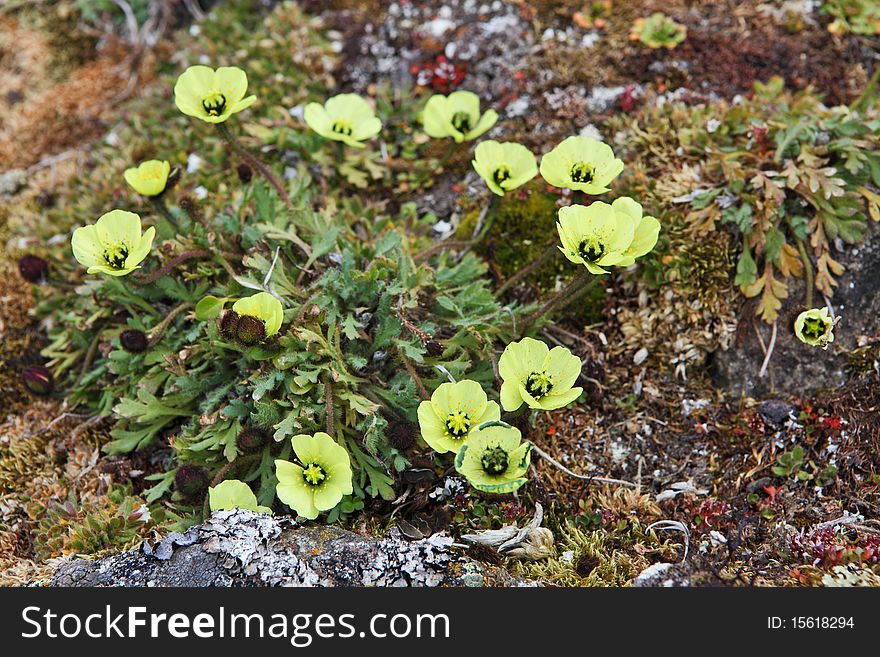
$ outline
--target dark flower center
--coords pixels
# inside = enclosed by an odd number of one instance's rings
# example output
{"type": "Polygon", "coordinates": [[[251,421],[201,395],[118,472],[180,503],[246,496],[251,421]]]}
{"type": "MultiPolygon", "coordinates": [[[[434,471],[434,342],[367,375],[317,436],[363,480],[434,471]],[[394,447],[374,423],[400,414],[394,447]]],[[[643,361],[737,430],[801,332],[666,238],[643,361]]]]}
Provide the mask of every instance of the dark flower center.
{"type": "Polygon", "coordinates": [[[459,411],[448,414],[445,424],[447,430],[449,434],[458,439],[466,435],[470,429],[471,423],[470,419],[467,414],[459,411]]]}
{"type": "Polygon", "coordinates": [[[333,123],[331,128],[334,133],[350,136],[352,133],[352,128],[348,123],[338,120],[333,123]]]}
{"type": "Polygon", "coordinates": [[[537,399],[547,395],[553,388],[552,378],[543,372],[533,372],[528,377],[524,386],[529,395],[537,399]]]}
{"type": "Polygon", "coordinates": [[[578,246],[578,255],[584,260],[590,262],[596,262],[604,255],[604,247],[601,243],[594,239],[595,240],[582,240],[578,246]]]}
{"type": "Polygon", "coordinates": [[[128,247],[124,244],[120,244],[107,248],[104,253],[104,259],[108,266],[117,270],[121,270],[125,268],[126,260],[129,254],[128,247]]]}
{"type": "Polygon", "coordinates": [[[209,116],[218,116],[222,115],[226,107],[226,99],[224,95],[218,92],[214,92],[202,101],[203,108],[209,116]]]}
{"type": "Polygon", "coordinates": [[[481,464],[484,471],[490,475],[498,475],[502,474],[507,470],[509,463],[508,454],[502,447],[498,446],[486,449],[481,457],[481,464]]]}
{"type": "Polygon", "coordinates": [[[827,327],[825,323],[819,318],[810,317],[805,319],[802,331],[802,334],[807,338],[811,340],[818,340],[825,334],[827,327]]]}
{"type": "Polygon", "coordinates": [[[455,129],[463,134],[468,132],[471,128],[471,116],[466,112],[456,112],[452,118],[452,124],[455,129]]]}
{"type": "Polygon", "coordinates": [[[321,466],[315,463],[310,463],[304,467],[302,476],[306,483],[311,486],[317,486],[327,479],[327,473],[321,466]]]}
{"type": "Polygon", "coordinates": [[[580,183],[590,183],[593,179],[595,169],[585,162],[579,162],[572,165],[570,172],[570,175],[573,182],[580,183]]]}
{"type": "Polygon", "coordinates": [[[510,168],[505,165],[501,165],[503,166],[498,167],[493,174],[493,179],[496,184],[500,186],[504,182],[511,178],[510,168]]]}

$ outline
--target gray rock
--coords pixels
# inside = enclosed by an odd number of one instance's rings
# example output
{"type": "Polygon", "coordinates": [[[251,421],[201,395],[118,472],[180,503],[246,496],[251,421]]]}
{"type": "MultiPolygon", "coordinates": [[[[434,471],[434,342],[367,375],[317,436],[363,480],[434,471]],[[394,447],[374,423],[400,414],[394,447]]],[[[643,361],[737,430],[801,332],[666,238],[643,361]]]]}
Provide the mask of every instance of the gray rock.
{"type": "Polygon", "coordinates": [[[63,564],[54,574],[51,585],[69,587],[114,586],[132,587],[163,586],[206,587],[213,586],[320,586],[324,587],[371,586],[507,586],[530,585],[527,581],[510,576],[506,571],[485,565],[464,556],[450,537],[440,534],[419,541],[407,541],[394,531],[382,539],[364,536],[332,526],[299,526],[290,518],[235,510],[215,512],[201,525],[192,528],[183,534],[173,533],[158,543],[93,561],[78,560],[63,564]]]}
{"type": "Polygon", "coordinates": [[[776,399],[764,401],[760,403],[757,410],[764,422],[772,427],[777,429],[781,428],[790,420],[796,418],[796,407],[791,403],[776,399]]]}
{"type": "MultiPolygon", "coordinates": [[[[789,297],[783,301],[779,314],[776,341],[766,377],[758,376],[765,355],[751,327],[742,331],[744,339],[738,340],[729,350],[715,352],[710,360],[713,379],[718,386],[735,394],[761,398],[775,394],[801,396],[808,393],[837,388],[847,382],[847,352],[865,341],[870,342],[880,330],[880,225],[870,221],[868,233],[863,243],[831,254],[847,268],[838,280],[839,284],[831,301],[835,312],[841,319],[834,332],[836,340],[825,351],[802,344],[794,335],[793,324],[804,303],[804,286],[800,279],[789,280],[789,297]]],[[[754,307],[750,301],[740,314],[740,322],[751,324],[754,307]]],[[[770,329],[764,322],[756,320],[765,345],[770,343],[770,329]]],[[[820,307],[825,303],[820,293],[814,292],[814,307],[820,307]]]]}
{"type": "Polygon", "coordinates": [[[27,184],[27,174],[25,170],[21,169],[11,169],[0,174],[0,196],[10,196],[14,195],[27,184]]]}

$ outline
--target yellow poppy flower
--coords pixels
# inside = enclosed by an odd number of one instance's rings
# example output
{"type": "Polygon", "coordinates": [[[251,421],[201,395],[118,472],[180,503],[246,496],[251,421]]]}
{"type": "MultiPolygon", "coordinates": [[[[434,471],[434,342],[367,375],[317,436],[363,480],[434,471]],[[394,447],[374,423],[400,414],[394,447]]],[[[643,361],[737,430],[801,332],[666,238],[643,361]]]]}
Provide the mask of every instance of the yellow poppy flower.
{"type": "Polygon", "coordinates": [[[242,509],[260,513],[271,513],[271,508],[258,505],[256,497],[250,487],[241,480],[223,480],[216,487],[208,487],[210,511],[242,509]]]}
{"type": "Polygon", "coordinates": [[[608,273],[605,267],[630,265],[639,257],[649,252],[657,242],[660,224],[654,217],[642,216],[642,207],[630,198],[621,198],[610,204],[598,201],[586,206],[576,204],[561,208],[558,214],[557,228],[561,242],[560,251],[572,262],[585,265],[590,272],[597,275],[608,273]]]}
{"type": "Polygon", "coordinates": [[[466,478],[470,485],[481,491],[500,494],[513,492],[522,486],[527,480],[525,476],[528,470],[533,446],[530,442],[522,442],[519,430],[503,422],[493,421],[481,425],[472,432],[468,442],[463,445],[456,457],[455,469],[466,478]]]}
{"type": "Polygon", "coordinates": [[[620,159],[616,159],[610,146],[596,139],[583,136],[573,136],[564,140],[542,158],[540,172],[546,182],[556,187],[578,190],[588,194],[601,194],[610,190],[608,186],[623,170],[624,164],[620,159]]]}
{"type": "Polygon", "coordinates": [[[197,65],[190,67],[180,75],[174,89],[175,103],[179,110],[185,114],[215,124],[225,122],[232,114],[240,112],[254,103],[256,99],[255,95],[245,97],[248,85],[246,73],[242,69],[235,67],[221,67],[215,70],[206,66],[197,65]]]}
{"type": "Polygon", "coordinates": [[[819,309],[811,309],[800,313],[796,319],[794,326],[796,337],[806,344],[827,349],[828,344],[834,341],[833,329],[838,319],[832,318],[827,307],[819,309]]]}
{"type": "Polygon", "coordinates": [[[164,192],[171,169],[169,161],[149,160],[141,163],[137,167],[125,169],[124,176],[126,182],[139,194],[146,196],[157,196],[164,192]]]}
{"type": "Polygon", "coordinates": [[[277,298],[267,292],[260,292],[252,296],[240,299],[233,304],[232,310],[235,315],[236,328],[235,333],[240,342],[246,345],[254,344],[277,333],[283,323],[283,306],[277,298]]]}
{"type": "Polygon", "coordinates": [[[498,363],[500,375],[503,381],[500,394],[502,407],[507,412],[517,410],[524,402],[532,409],[551,410],[564,407],[579,397],[582,391],[582,387],[573,387],[581,371],[581,360],[564,347],[558,346],[551,350],[544,342],[527,337],[506,347],[498,363]]]}
{"type": "Polygon", "coordinates": [[[357,94],[341,94],[330,98],[322,105],[316,102],[308,103],[304,110],[304,120],[311,129],[325,138],[338,141],[357,148],[365,148],[362,142],[377,135],[381,129],[381,122],[376,116],[372,108],[366,100],[357,94]]]}
{"type": "Polygon", "coordinates": [[[422,437],[429,446],[439,453],[453,452],[457,453],[462,445],[467,441],[470,431],[478,425],[486,422],[500,419],[500,408],[496,402],[487,400],[486,394],[478,383],[470,380],[465,380],[455,383],[443,383],[433,393],[430,401],[422,401],[418,408],[418,416],[422,437]]]}
{"type": "Polygon", "coordinates": [[[475,170],[486,182],[492,192],[502,197],[505,192],[515,189],[534,178],[538,170],[535,156],[524,146],[518,143],[487,140],[479,143],[475,150],[475,157],[472,163],[475,170]]]}
{"type": "Polygon", "coordinates": [[[469,91],[455,91],[447,96],[439,95],[434,95],[428,100],[423,113],[423,124],[425,132],[432,138],[442,138],[451,137],[458,143],[472,140],[488,131],[496,122],[498,118],[497,112],[491,109],[486,111],[481,117],[479,96],[469,91]]]}
{"type": "Polygon", "coordinates": [[[140,218],[137,214],[121,210],[112,210],[99,218],[95,224],[77,228],[74,232],[71,242],[73,253],[78,262],[87,268],[88,274],[101,273],[113,276],[124,276],[139,268],[140,264],[150,252],[155,234],[155,227],[150,227],[142,235],[140,218]]]}
{"type": "Polygon", "coordinates": [[[643,215],[643,208],[639,203],[628,197],[622,197],[617,199],[611,204],[614,211],[628,216],[633,220],[635,227],[633,239],[629,247],[624,251],[622,260],[616,266],[628,266],[634,263],[636,259],[645,255],[653,249],[659,239],[660,223],[655,217],[643,215]]]}
{"type": "Polygon", "coordinates": [[[280,500],[292,508],[301,516],[314,520],[320,512],[332,510],[345,496],[353,493],[352,472],[348,452],[325,433],[319,432],[313,435],[297,435],[292,438],[292,446],[300,464],[280,460],[275,460],[277,483],[276,492],[280,500]]]}

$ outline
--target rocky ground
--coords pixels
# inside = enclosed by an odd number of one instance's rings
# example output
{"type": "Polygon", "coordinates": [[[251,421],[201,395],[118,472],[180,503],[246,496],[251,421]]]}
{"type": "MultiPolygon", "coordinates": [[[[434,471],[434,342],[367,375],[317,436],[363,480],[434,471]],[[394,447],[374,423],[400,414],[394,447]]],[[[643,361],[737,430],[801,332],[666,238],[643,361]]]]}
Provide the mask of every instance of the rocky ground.
{"type": "MultiPolygon", "coordinates": [[[[178,7],[165,17],[144,17],[138,34],[104,16],[84,17],[65,1],[48,10],[0,10],[0,163],[0,238],[5,246],[0,274],[0,583],[68,585],[633,585],[877,585],[880,581],[880,304],[877,300],[880,234],[874,220],[856,245],[830,239],[830,251],[842,267],[828,301],[842,318],[832,349],[808,350],[786,327],[804,301],[804,277],[792,274],[775,323],[756,317],[757,298],[744,298],[734,283],[740,236],[729,224],[693,233],[696,211],[679,200],[706,185],[714,154],[689,155],[694,132],[707,133],[713,111],[735,111],[759,82],[780,76],[789,93],[820,94],[826,107],[854,104],[865,89],[880,52],[878,36],[828,33],[831,18],[817,1],[624,2],[453,0],[442,2],[304,1],[299,4],[256,2],[217,3],[204,18],[178,7]],[[146,476],[163,471],[173,427],[155,449],[123,456],[104,455],[110,425],[59,392],[49,398],[31,396],[19,379],[23,366],[45,361],[53,316],[40,315],[41,287],[24,284],[16,269],[20,255],[61,253],[69,226],[62,215],[124,194],[101,165],[109,150],[149,156],[152,144],[121,143],[118,136],[170,96],[169,71],[184,62],[236,51],[240,43],[194,40],[241,8],[259,17],[248,37],[278,59],[250,60],[252,71],[303,61],[328,90],[401,97],[460,88],[475,91],[502,115],[489,138],[520,141],[539,153],[569,134],[597,135],[612,143],[631,171],[622,183],[659,217],[668,238],[656,258],[636,272],[624,272],[542,331],[542,339],[567,346],[584,358],[584,396],[576,407],[541,414],[527,436],[570,472],[595,474],[619,483],[584,480],[536,458],[529,485],[513,500],[463,498],[453,477],[407,482],[406,499],[394,508],[369,508],[346,528],[296,525],[289,519],[241,513],[212,516],[203,524],[168,535],[172,522],[144,522],[146,476]],[[538,502],[554,545],[535,559],[513,558],[495,547],[461,541],[462,534],[528,523],[538,502]],[[688,29],[685,41],[673,49],[651,49],[629,39],[634,20],[662,10],[688,29]],[[114,484],[129,484],[129,496],[116,497],[114,484]]],[[[571,199],[533,184],[480,250],[496,283],[512,276],[552,229],[555,208],[571,199]],[[527,253],[512,257],[511,243],[527,253]]],[[[402,197],[434,215],[436,236],[471,228],[481,183],[460,150],[433,184],[422,190],[402,185],[390,200],[386,189],[362,192],[394,208],[402,197]]],[[[305,86],[282,97],[265,127],[296,121],[308,94],[305,86]]],[[[535,281],[510,292],[525,303],[566,282],[549,264],[535,281]]],[[[171,126],[168,137],[194,172],[199,166],[194,139],[171,126]]]]}

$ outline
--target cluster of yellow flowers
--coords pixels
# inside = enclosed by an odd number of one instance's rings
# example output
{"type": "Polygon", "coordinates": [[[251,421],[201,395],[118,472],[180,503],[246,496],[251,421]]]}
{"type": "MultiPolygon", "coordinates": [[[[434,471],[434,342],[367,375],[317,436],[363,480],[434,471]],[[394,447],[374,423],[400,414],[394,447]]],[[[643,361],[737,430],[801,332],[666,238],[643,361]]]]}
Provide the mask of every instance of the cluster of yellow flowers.
{"type": "MultiPolygon", "coordinates": [[[[532,445],[523,441],[519,430],[501,421],[501,410],[496,402],[488,400],[486,393],[476,381],[463,380],[458,382],[441,384],[433,393],[430,400],[423,401],[418,408],[418,419],[423,440],[437,453],[456,453],[455,468],[477,489],[494,493],[511,492],[526,482],[524,477],[529,465],[532,445]]],[[[500,394],[501,407],[508,412],[516,411],[524,404],[531,409],[550,410],[565,407],[580,396],[583,388],[573,387],[581,371],[581,360],[561,345],[550,349],[544,342],[527,337],[506,347],[498,363],[502,384],[500,394]]]]}
{"type": "MultiPolygon", "coordinates": [[[[417,410],[423,440],[438,453],[455,453],[455,467],[477,489],[498,493],[514,491],[524,483],[533,445],[523,441],[519,430],[501,421],[501,409],[475,381],[441,384],[417,410]]],[[[570,136],[542,157],[539,170],[535,155],[522,144],[487,140],[476,145],[472,165],[493,193],[501,197],[540,174],[548,184],[590,195],[604,194],[625,166],[607,144],[587,136],[570,136]]],[[[559,210],[557,228],[563,255],[595,275],[607,273],[607,267],[629,265],[655,247],[661,225],[656,218],[644,215],[640,203],[624,196],[610,203],[572,204],[559,210]]],[[[501,407],[510,413],[523,406],[550,411],[571,404],[583,391],[574,385],[581,371],[581,360],[563,347],[550,348],[539,340],[525,338],[506,347],[498,363],[501,407]]],[[[276,460],[277,497],[308,519],[335,507],[352,489],[352,472],[348,452],[326,433],[294,436],[291,443],[299,463],[276,460]]],[[[95,224],[75,229],[71,243],[74,256],[90,272],[122,277],[136,270],[151,251],[156,228],[142,229],[140,216],[117,208],[101,216],[95,224]]],[[[244,71],[234,67],[191,66],[179,77],[174,89],[175,103],[182,113],[218,126],[228,141],[233,139],[221,124],[256,101],[256,95],[247,96],[248,80],[244,71]]],[[[380,133],[383,125],[368,102],[356,94],[339,94],[322,103],[309,103],[304,110],[305,123],[320,136],[357,148],[380,133]]],[[[478,138],[492,128],[499,116],[493,109],[481,113],[479,98],[469,91],[456,91],[447,96],[435,95],[427,101],[422,117],[425,133],[434,138],[452,138],[456,144],[478,138]]],[[[221,321],[221,335],[250,347],[278,333],[285,318],[282,301],[265,291],[236,301],[221,321]]],[[[165,192],[172,170],[168,161],[149,160],[123,172],[126,182],[138,193],[156,200],[165,192]]],[[[823,347],[833,340],[833,321],[824,309],[805,312],[798,319],[794,330],[802,341],[823,347]]],[[[245,483],[230,480],[210,489],[211,509],[241,507],[264,512],[245,483]]]]}

